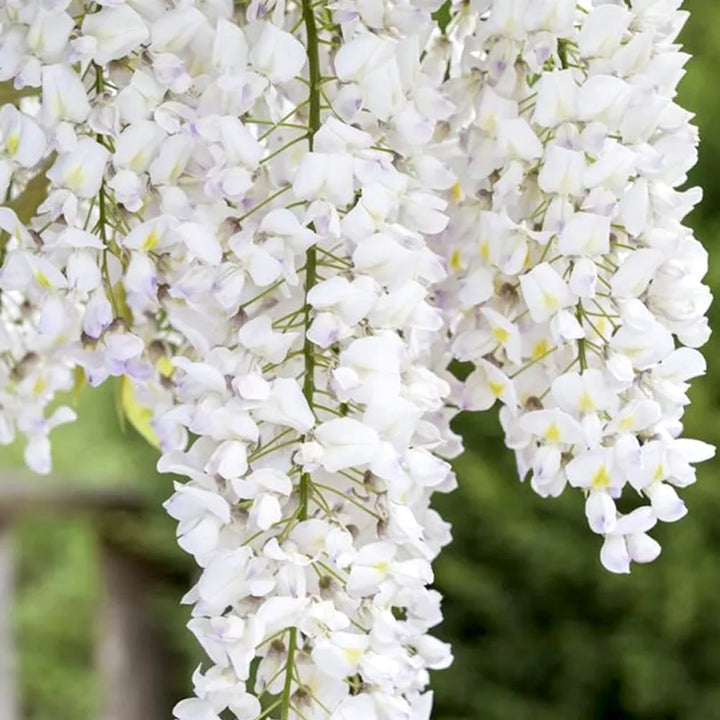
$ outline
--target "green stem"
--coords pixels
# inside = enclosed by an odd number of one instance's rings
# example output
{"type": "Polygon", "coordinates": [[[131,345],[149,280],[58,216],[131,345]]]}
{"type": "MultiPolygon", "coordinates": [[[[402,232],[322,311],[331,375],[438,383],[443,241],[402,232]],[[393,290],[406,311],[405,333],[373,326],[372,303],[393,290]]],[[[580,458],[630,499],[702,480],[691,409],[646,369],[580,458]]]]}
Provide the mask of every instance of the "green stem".
{"type": "MultiPolygon", "coordinates": [[[[307,53],[309,72],[309,128],[307,134],[309,149],[312,152],[314,145],[314,135],[321,127],[321,78],[318,31],[312,0],[302,0],[302,15],[307,37],[307,53]]],[[[315,382],[315,361],[314,346],[307,336],[312,320],[308,295],[317,282],[317,251],[313,245],[306,251],[304,314],[304,340],[303,347],[304,369],[303,394],[311,410],[314,406],[315,382]]],[[[291,712],[292,681],[298,637],[298,628],[290,628],[285,683],[283,691],[281,720],[288,720],[291,712]]],[[[302,473],[299,484],[300,504],[297,517],[301,521],[307,519],[311,478],[308,473],[302,473]]]]}
{"type": "Polygon", "coordinates": [[[292,675],[292,669],[294,665],[294,657],[297,645],[297,628],[291,628],[289,634],[288,657],[286,668],[285,682],[282,697],[282,719],[286,720],[290,717],[291,705],[292,675]]]}
{"type": "MultiPolygon", "coordinates": [[[[309,125],[308,138],[309,150],[312,151],[314,146],[314,136],[321,126],[321,78],[317,24],[311,0],[302,0],[302,14],[307,36],[307,52],[309,71],[309,125]]],[[[308,294],[317,282],[317,249],[313,246],[307,250],[306,257],[304,320],[305,335],[303,347],[304,371],[303,394],[311,409],[314,405],[315,381],[315,359],[313,343],[308,339],[307,334],[311,324],[311,307],[308,301],[308,294]]],[[[303,473],[300,482],[300,502],[301,506],[300,519],[306,520],[310,479],[309,474],[303,473]]]]}
{"type": "MultiPolygon", "coordinates": [[[[276,128],[281,126],[290,118],[294,115],[307,104],[310,100],[305,100],[290,111],[278,121],[272,125],[269,129],[258,138],[261,141],[268,137],[276,128]]],[[[305,126],[303,129],[307,129],[305,126]]]]}
{"type": "Polygon", "coordinates": [[[276,710],[280,704],[281,701],[278,700],[272,704],[268,707],[255,718],[255,720],[263,720],[266,718],[276,710]]]}
{"type": "Polygon", "coordinates": [[[114,290],[110,276],[108,263],[109,241],[107,234],[106,197],[105,181],[103,179],[98,195],[99,217],[98,221],[101,238],[103,242],[102,261],[102,273],[106,286],[113,312],[116,317],[121,317],[121,312],[115,295],[114,290]]]}
{"type": "Polygon", "coordinates": [[[284,193],[288,191],[291,187],[289,184],[281,188],[261,202],[254,206],[244,214],[237,218],[237,222],[240,223],[248,217],[253,214],[284,193]]]}
{"type": "Polygon", "coordinates": [[[508,376],[510,379],[514,379],[518,376],[544,359],[556,351],[559,347],[555,346],[544,352],[536,358],[530,361],[524,365],[519,369],[513,373],[508,376]]]}
{"type": "Polygon", "coordinates": [[[561,38],[558,42],[558,56],[561,62],[561,66],[563,69],[567,69],[569,65],[568,56],[568,45],[567,40],[561,38]]]}
{"type": "MultiPolygon", "coordinates": [[[[583,338],[577,340],[578,354],[578,359],[580,366],[581,375],[587,369],[586,340],[583,338]]],[[[578,303],[576,310],[576,318],[582,325],[583,315],[583,311],[582,304],[578,303]]]]}

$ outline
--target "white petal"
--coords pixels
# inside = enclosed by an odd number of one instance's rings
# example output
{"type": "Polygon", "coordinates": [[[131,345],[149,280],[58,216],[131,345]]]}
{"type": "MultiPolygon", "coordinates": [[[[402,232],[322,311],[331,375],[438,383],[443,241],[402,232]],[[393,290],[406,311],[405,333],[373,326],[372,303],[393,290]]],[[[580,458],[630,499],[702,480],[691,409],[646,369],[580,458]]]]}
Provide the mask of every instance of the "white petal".
{"type": "Polygon", "coordinates": [[[323,453],[320,459],[322,466],[331,473],[339,470],[351,467],[364,465],[370,462],[379,443],[379,438],[376,431],[361,422],[348,418],[341,418],[321,424],[315,431],[316,440],[323,446],[323,453]]]}
{"type": "Polygon", "coordinates": [[[278,378],[273,382],[270,394],[261,407],[256,410],[257,417],[263,420],[292,428],[302,433],[307,432],[315,423],[315,418],[297,381],[292,378],[278,378]]]}
{"type": "Polygon", "coordinates": [[[599,491],[591,491],[587,498],[585,506],[585,513],[590,527],[595,533],[602,534],[606,534],[612,531],[616,523],[617,515],[617,511],[613,500],[607,492],[601,490],[599,491]]]}
{"type": "Polygon", "coordinates": [[[267,76],[271,82],[276,83],[286,82],[300,73],[306,62],[306,52],[304,47],[293,35],[280,29],[269,22],[258,23],[259,27],[253,27],[249,33],[249,37],[255,38],[249,57],[251,63],[256,70],[262,74],[267,76]]]}
{"type": "Polygon", "coordinates": [[[661,547],[659,543],[645,533],[638,533],[627,536],[627,547],[632,560],[639,563],[648,563],[654,561],[659,555],[661,551],[661,547]]]}
{"type": "Polygon", "coordinates": [[[279,502],[276,496],[268,493],[263,493],[258,496],[252,508],[251,515],[260,530],[267,530],[282,518],[282,510],[279,502]]]}
{"type": "Polygon", "coordinates": [[[230,479],[243,475],[248,469],[246,444],[238,441],[227,441],[222,443],[212,455],[205,467],[205,471],[212,474],[217,473],[223,478],[230,479]]]}
{"type": "Polygon", "coordinates": [[[674,522],[684,517],[687,513],[687,507],[673,487],[664,483],[655,483],[645,488],[644,491],[650,499],[652,508],[658,519],[664,522],[674,522]]]}
{"type": "Polygon", "coordinates": [[[600,557],[602,563],[605,568],[611,572],[621,574],[625,574],[630,573],[630,558],[624,537],[619,535],[608,535],[605,540],[601,550],[600,557]]]}

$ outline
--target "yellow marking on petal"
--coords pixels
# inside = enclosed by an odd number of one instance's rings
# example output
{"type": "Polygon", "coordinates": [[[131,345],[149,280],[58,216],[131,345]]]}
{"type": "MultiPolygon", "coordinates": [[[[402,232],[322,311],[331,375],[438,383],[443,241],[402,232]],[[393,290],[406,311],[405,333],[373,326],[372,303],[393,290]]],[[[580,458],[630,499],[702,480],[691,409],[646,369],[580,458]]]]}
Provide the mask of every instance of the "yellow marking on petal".
{"type": "Polygon", "coordinates": [[[176,183],[181,173],[183,168],[181,163],[175,163],[172,168],[170,175],[170,180],[176,183]]]}
{"type": "Polygon", "coordinates": [[[386,561],[379,561],[379,562],[372,564],[370,567],[378,572],[384,576],[388,574],[390,567],[389,563],[386,561]]]}
{"type": "Polygon", "coordinates": [[[625,432],[632,430],[635,423],[635,419],[631,414],[618,422],[618,430],[625,432]]]}
{"type": "Polygon", "coordinates": [[[554,422],[546,429],[544,437],[546,441],[554,443],[560,442],[561,438],[561,434],[560,429],[556,422],[554,422]]]}
{"type": "Polygon", "coordinates": [[[33,44],[33,49],[34,53],[38,55],[42,53],[45,47],[45,34],[44,30],[39,30],[34,43],[33,44]]]}
{"type": "Polygon", "coordinates": [[[42,394],[47,387],[47,382],[44,377],[40,376],[36,380],[32,388],[32,392],[34,395],[38,395],[42,394]]]}
{"type": "Polygon", "coordinates": [[[498,342],[502,344],[507,342],[510,338],[511,334],[507,329],[497,326],[492,329],[492,333],[494,337],[498,342]]]}
{"type": "Polygon", "coordinates": [[[65,117],[67,113],[67,108],[63,96],[59,93],[53,98],[56,114],[60,117],[65,117]]]}
{"type": "Polygon", "coordinates": [[[458,203],[463,199],[463,193],[462,188],[459,182],[457,182],[452,186],[451,191],[451,198],[453,202],[458,203]]]}
{"type": "Polygon", "coordinates": [[[146,253],[155,248],[159,241],[159,235],[156,229],[152,229],[150,233],[146,237],[144,242],[140,249],[146,253]]]}
{"type": "Polygon", "coordinates": [[[85,172],[82,166],[78,165],[66,176],[65,180],[68,187],[73,188],[77,188],[81,185],[84,180],[85,176],[85,172]]]}
{"type": "Polygon", "coordinates": [[[506,383],[500,382],[488,382],[488,386],[495,397],[498,398],[501,396],[506,386],[506,383]]]}
{"type": "Polygon", "coordinates": [[[591,397],[587,392],[583,392],[580,397],[579,406],[581,412],[586,413],[593,412],[596,408],[595,404],[591,397]]]}
{"type": "Polygon", "coordinates": [[[140,151],[131,158],[128,164],[129,168],[135,172],[139,172],[143,170],[146,160],[146,155],[144,151],[140,151]]]}
{"type": "Polygon", "coordinates": [[[657,481],[662,480],[665,476],[665,472],[664,468],[662,464],[658,464],[652,480],[657,481]]]}
{"type": "Polygon", "coordinates": [[[489,135],[495,137],[497,133],[497,117],[493,114],[488,114],[483,122],[482,121],[481,128],[489,135]]]}
{"type": "Polygon", "coordinates": [[[549,348],[548,343],[546,339],[542,339],[536,343],[531,353],[531,360],[538,360],[548,352],[549,348]]]}
{"type": "Polygon", "coordinates": [[[559,186],[559,195],[569,195],[572,188],[572,181],[570,176],[566,172],[563,176],[559,186]]]}
{"type": "Polygon", "coordinates": [[[6,147],[8,155],[12,157],[17,153],[20,143],[19,134],[15,133],[8,136],[6,143],[6,147]]]}
{"type": "Polygon", "coordinates": [[[558,308],[558,297],[555,295],[546,291],[542,291],[542,302],[544,307],[549,310],[554,310],[558,308]]]}
{"type": "Polygon", "coordinates": [[[481,257],[485,262],[489,261],[489,255],[490,257],[489,248],[489,241],[485,240],[480,243],[480,249],[479,247],[481,257]]]}
{"type": "Polygon", "coordinates": [[[592,487],[596,489],[601,489],[608,488],[611,482],[611,478],[606,466],[603,464],[595,473],[592,479],[592,487]]]}
{"type": "Polygon", "coordinates": [[[39,285],[44,289],[48,290],[52,289],[52,285],[47,276],[41,270],[36,270],[35,277],[39,285]]]}
{"type": "Polygon", "coordinates": [[[454,271],[458,271],[462,270],[462,255],[459,250],[455,250],[451,256],[450,262],[450,266],[454,271]]]}
{"type": "Polygon", "coordinates": [[[169,357],[163,356],[157,361],[156,366],[160,374],[164,377],[170,377],[174,371],[174,367],[169,357]]]}
{"type": "Polygon", "coordinates": [[[343,650],[343,654],[348,663],[353,666],[358,664],[362,658],[363,654],[362,650],[358,648],[347,648],[343,650]]]}
{"type": "Polygon", "coordinates": [[[188,69],[188,73],[193,77],[197,77],[206,74],[208,67],[207,63],[203,62],[201,57],[198,53],[192,60],[188,69]]]}

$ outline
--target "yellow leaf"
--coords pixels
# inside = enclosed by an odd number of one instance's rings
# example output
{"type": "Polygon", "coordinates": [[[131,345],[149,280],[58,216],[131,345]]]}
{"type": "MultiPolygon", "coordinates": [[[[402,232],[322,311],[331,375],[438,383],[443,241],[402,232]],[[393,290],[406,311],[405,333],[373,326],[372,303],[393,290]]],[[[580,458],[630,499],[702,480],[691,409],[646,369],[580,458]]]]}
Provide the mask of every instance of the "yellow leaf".
{"type": "Polygon", "coordinates": [[[79,366],[75,366],[73,373],[73,385],[71,393],[73,405],[77,407],[78,403],[79,403],[81,394],[86,384],[86,377],[83,368],[79,366]]]}
{"type": "Polygon", "coordinates": [[[147,442],[154,447],[159,448],[160,444],[159,439],[152,426],[153,413],[151,409],[143,406],[138,402],[132,381],[126,377],[121,377],[119,381],[120,385],[120,404],[124,417],[147,442]]]}
{"type": "Polygon", "coordinates": [[[112,298],[114,309],[118,316],[120,317],[130,324],[132,323],[132,313],[127,303],[127,297],[125,287],[122,281],[118,281],[112,288],[112,298]]]}

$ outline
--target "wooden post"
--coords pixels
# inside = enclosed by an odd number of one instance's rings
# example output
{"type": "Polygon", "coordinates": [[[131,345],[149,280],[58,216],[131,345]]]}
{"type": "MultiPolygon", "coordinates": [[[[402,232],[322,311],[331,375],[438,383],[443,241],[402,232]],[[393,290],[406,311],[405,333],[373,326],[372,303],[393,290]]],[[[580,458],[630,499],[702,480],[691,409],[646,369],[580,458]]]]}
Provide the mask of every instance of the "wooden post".
{"type": "Polygon", "coordinates": [[[10,533],[12,524],[26,517],[84,517],[94,520],[99,546],[99,577],[101,588],[101,600],[97,619],[96,648],[97,663],[101,684],[101,720],[167,720],[173,703],[168,692],[168,674],[165,664],[163,634],[153,618],[149,601],[162,575],[161,568],[109,537],[115,519],[130,512],[140,518],[147,504],[142,496],[130,489],[83,487],[71,482],[43,481],[22,474],[3,472],[0,488],[0,720],[21,720],[16,679],[16,660],[11,621],[13,590],[12,540],[10,533]]]}
{"type": "Polygon", "coordinates": [[[169,712],[160,630],[153,621],[148,602],[153,588],[152,575],[146,563],[110,540],[101,539],[101,568],[102,594],[98,633],[98,668],[100,673],[102,693],[102,720],[167,720],[169,712]]]}
{"type": "Polygon", "coordinates": [[[14,629],[12,619],[14,596],[14,566],[13,543],[10,520],[0,516],[0,717],[4,720],[20,720],[19,696],[17,681],[17,659],[16,655],[14,629]]]}

